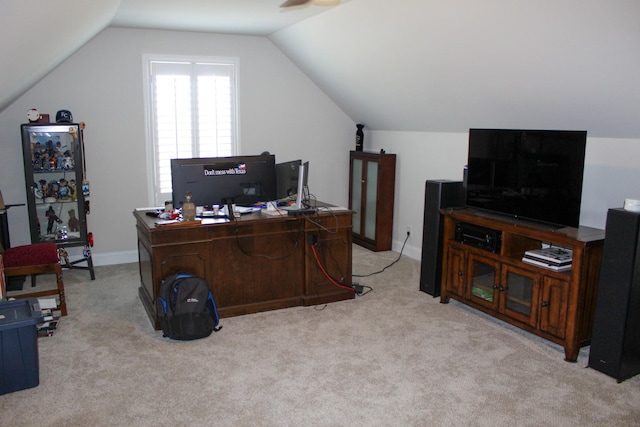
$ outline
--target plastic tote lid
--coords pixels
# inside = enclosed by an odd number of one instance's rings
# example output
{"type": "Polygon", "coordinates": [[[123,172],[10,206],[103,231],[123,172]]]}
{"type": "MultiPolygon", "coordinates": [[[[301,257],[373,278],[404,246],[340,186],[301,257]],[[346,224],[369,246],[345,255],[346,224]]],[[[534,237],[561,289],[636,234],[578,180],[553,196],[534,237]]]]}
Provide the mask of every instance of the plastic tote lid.
{"type": "Polygon", "coordinates": [[[0,332],[11,329],[21,328],[21,327],[34,325],[34,326],[42,320],[42,316],[39,304],[37,298],[29,298],[10,301],[4,301],[0,302],[0,332]]]}

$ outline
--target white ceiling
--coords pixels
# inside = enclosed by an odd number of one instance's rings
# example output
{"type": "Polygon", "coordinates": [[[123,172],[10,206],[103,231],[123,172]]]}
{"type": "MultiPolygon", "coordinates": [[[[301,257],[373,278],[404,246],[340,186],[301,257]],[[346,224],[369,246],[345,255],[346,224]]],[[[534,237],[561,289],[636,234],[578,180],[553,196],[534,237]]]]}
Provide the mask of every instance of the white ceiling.
{"type": "MultiPolygon", "coordinates": [[[[5,2],[0,5],[0,57],[3,63],[0,84],[0,112],[83,45],[108,26],[224,33],[247,35],[266,35],[329,10],[332,6],[321,5],[323,0],[307,5],[282,9],[278,6],[285,0],[105,0],[96,1],[75,0],[22,0],[5,2]]],[[[340,0],[345,4],[351,0],[340,0]]]]}
{"type": "Polygon", "coordinates": [[[0,7],[0,56],[3,60],[0,84],[0,112],[106,27],[115,26],[267,36],[356,122],[364,122],[369,129],[398,131],[465,132],[470,127],[502,127],[587,129],[591,136],[640,138],[640,86],[637,82],[640,65],[640,0],[484,0],[346,0],[334,7],[312,5],[280,10],[281,0],[109,0],[90,2],[85,0],[22,0],[3,3],[0,7]]]}
{"type": "MultiPolygon", "coordinates": [[[[303,6],[283,8],[278,7],[286,0],[122,0],[111,24],[115,26],[224,33],[251,35],[267,35],[325,11],[334,6],[323,5],[323,1],[317,1],[303,6]]],[[[341,0],[344,4],[350,0],[341,0]]]]}

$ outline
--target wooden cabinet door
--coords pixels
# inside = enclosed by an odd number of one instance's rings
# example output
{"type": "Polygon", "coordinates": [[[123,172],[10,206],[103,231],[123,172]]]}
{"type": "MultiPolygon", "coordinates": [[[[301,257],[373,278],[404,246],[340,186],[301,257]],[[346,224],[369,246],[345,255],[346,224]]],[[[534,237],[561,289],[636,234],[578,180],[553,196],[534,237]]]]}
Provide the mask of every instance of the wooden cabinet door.
{"type": "Polygon", "coordinates": [[[454,294],[465,298],[465,280],[466,260],[465,251],[449,246],[446,257],[446,266],[443,270],[445,285],[448,294],[454,294]]]}
{"type": "Polygon", "coordinates": [[[500,299],[500,312],[512,318],[527,324],[533,327],[537,326],[538,313],[539,289],[540,275],[531,271],[505,264],[502,268],[502,275],[500,283],[501,298],[500,299]]]}
{"type": "Polygon", "coordinates": [[[540,305],[540,330],[554,335],[560,338],[564,339],[566,333],[567,311],[569,288],[569,284],[567,281],[547,276],[543,276],[542,283],[542,293],[540,305]]]}
{"type": "Polygon", "coordinates": [[[476,303],[497,311],[499,307],[498,302],[499,299],[500,263],[491,259],[472,253],[468,256],[466,289],[466,297],[470,300],[476,303]]]}

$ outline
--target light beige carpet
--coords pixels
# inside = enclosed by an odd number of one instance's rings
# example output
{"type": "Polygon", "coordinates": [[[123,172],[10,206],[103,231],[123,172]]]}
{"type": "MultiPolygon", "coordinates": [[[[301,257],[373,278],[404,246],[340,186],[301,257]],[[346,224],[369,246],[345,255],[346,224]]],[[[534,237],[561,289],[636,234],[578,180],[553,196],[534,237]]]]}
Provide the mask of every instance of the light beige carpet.
{"type": "MultiPolygon", "coordinates": [[[[137,296],[138,280],[137,264],[98,267],[95,282],[83,271],[66,271],[65,280],[69,313],[54,336],[39,339],[40,386],[0,396],[0,425],[5,426],[500,426],[640,426],[640,376],[621,383],[587,367],[588,347],[582,350],[577,363],[565,363],[562,348],[515,329],[454,302],[446,305],[419,290],[419,262],[405,257],[384,273],[358,280],[375,290],[362,298],[317,307],[295,308],[222,319],[223,330],[206,339],[189,342],[169,341],[153,329],[137,296]]],[[[354,245],[354,274],[376,271],[395,260],[397,252],[373,253],[354,245]]]]}

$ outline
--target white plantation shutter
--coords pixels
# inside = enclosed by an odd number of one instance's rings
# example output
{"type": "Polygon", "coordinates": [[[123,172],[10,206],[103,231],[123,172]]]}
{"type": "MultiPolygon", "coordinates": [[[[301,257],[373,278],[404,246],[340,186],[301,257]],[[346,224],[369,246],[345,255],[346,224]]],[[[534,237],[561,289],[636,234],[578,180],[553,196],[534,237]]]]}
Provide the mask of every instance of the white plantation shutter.
{"type": "Polygon", "coordinates": [[[150,79],[150,113],[154,166],[154,200],[156,205],[161,205],[164,201],[172,198],[170,160],[174,158],[209,157],[233,156],[237,150],[236,114],[235,61],[185,61],[175,62],[163,60],[149,60],[150,79]]]}

